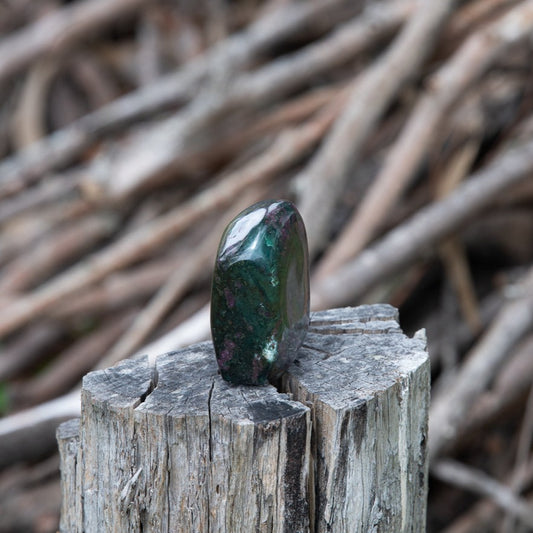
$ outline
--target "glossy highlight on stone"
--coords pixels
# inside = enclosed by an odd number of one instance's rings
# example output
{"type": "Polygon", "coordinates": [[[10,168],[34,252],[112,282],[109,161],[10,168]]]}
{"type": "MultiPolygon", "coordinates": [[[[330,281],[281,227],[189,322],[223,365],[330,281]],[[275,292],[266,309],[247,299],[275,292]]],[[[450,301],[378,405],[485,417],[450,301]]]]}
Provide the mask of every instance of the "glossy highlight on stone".
{"type": "Polygon", "coordinates": [[[295,206],[290,202],[282,200],[269,200],[256,203],[245,210],[232,220],[222,236],[216,259],[212,286],[211,309],[211,329],[216,356],[222,377],[233,384],[262,385],[282,374],[295,359],[298,349],[306,335],[309,322],[309,264],[306,233],[303,221],[295,206]]]}

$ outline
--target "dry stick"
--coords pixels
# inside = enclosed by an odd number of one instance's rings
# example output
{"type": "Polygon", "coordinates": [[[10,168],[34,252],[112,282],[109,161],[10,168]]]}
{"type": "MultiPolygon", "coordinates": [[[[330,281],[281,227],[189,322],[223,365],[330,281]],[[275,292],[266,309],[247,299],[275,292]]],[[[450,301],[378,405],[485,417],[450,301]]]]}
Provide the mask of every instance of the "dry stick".
{"type": "Polygon", "coordinates": [[[454,517],[454,521],[444,529],[441,530],[440,533],[478,533],[482,531],[489,531],[493,528],[501,509],[494,504],[492,500],[484,499],[471,506],[468,510],[458,517],[454,517]]]}
{"type": "Polygon", "coordinates": [[[37,179],[47,172],[75,158],[96,139],[135,121],[189,100],[195,95],[213,66],[224,60],[225,67],[236,71],[244,67],[264,50],[310,26],[327,31],[337,24],[341,16],[352,15],[356,10],[354,3],[343,0],[330,0],[319,2],[282,4],[279,8],[264,16],[245,30],[236,34],[187,64],[175,73],[165,76],[154,83],[124,96],[94,112],[87,115],[68,127],[56,132],[20,153],[0,164],[0,199],[22,189],[26,183],[37,179]]]}
{"type": "Polygon", "coordinates": [[[67,62],[67,66],[74,81],[84,88],[84,92],[87,96],[88,102],[92,109],[103,107],[120,96],[122,90],[118,81],[109,76],[109,72],[102,61],[89,50],[85,53],[80,53],[75,55],[73,61],[67,62]]]}
{"type": "Polygon", "coordinates": [[[161,39],[155,12],[147,9],[143,14],[137,33],[136,44],[137,49],[136,58],[136,76],[139,86],[148,85],[156,81],[160,76],[161,69],[160,52],[160,43],[161,39]]]}
{"type": "MultiPolygon", "coordinates": [[[[76,389],[69,393],[53,400],[4,418],[0,418],[0,469],[4,458],[1,452],[11,449],[19,443],[25,441],[29,438],[36,438],[39,442],[39,437],[35,435],[34,428],[42,428],[46,429],[52,427],[54,432],[59,421],[80,416],[80,390],[76,389]]],[[[135,356],[148,354],[152,365],[159,354],[173,350],[207,339],[209,335],[209,306],[207,305],[166,335],[154,342],[142,348],[135,356]]]]}
{"type": "MultiPolygon", "coordinates": [[[[39,217],[31,216],[25,218],[24,230],[19,232],[15,231],[4,231],[0,243],[0,265],[6,264],[33,247],[57,229],[68,224],[75,224],[85,216],[93,212],[95,208],[93,204],[77,195],[72,195],[59,202],[51,202],[47,208],[39,210],[39,217]]],[[[0,205],[0,221],[6,204],[0,205]]]]}
{"type": "MultiPolygon", "coordinates": [[[[373,236],[377,228],[401,193],[410,182],[429,147],[440,131],[439,126],[452,106],[501,54],[518,41],[529,36],[533,28],[533,1],[527,1],[512,10],[498,21],[471,36],[467,41],[441,69],[430,80],[428,90],[417,105],[410,118],[388,155],[384,167],[377,176],[360,207],[347,224],[318,267],[317,278],[324,277],[361,251],[373,236]]],[[[441,2],[428,4],[437,6],[441,2]]]]}
{"type": "Polygon", "coordinates": [[[404,83],[415,75],[432,48],[438,34],[438,30],[451,12],[455,3],[455,0],[442,0],[438,2],[420,2],[417,9],[400,34],[391,44],[385,56],[355,81],[349,103],[310,165],[301,174],[301,198],[299,205],[308,229],[309,247],[311,256],[315,256],[329,236],[330,222],[335,207],[344,190],[350,170],[359,156],[364,143],[377,124],[385,110],[404,83]]]}
{"type": "Polygon", "coordinates": [[[280,134],[274,144],[262,154],[244,167],[234,172],[212,187],[200,193],[174,210],[131,233],[118,242],[112,244],[84,262],[77,265],[47,283],[33,293],[14,302],[4,308],[0,320],[0,338],[43,313],[49,312],[63,299],[99,280],[112,272],[121,268],[150,253],[178,235],[212,209],[229,204],[239,194],[249,186],[264,182],[296,162],[313,146],[318,142],[338,113],[339,102],[335,102],[315,119],[304,125],[280,134]]]}
{"type": "Polygon", "coordinates": [[[214,239],[208,239],[185,263],[177,264],[173,275],[163,284],[149,303],[135,318],[130,326],[114,345],[104,359],[99,362],[98,368],[106,368],[131,355],[151,333],[175,302],[179,300],[197,278],[198,272],[204,270],[211,262],[213,254],[214,239]]]}
{"type": "Polygon", "coordinates": [[[97,365],[104,355],[124,331],[131,320],[135,311],[131,309],[110,320],[106,318],[106,323],[92,332],[82,337],[71,345],[54,359],[52,363],[46,367],[45,371],[33,378],[15,387],[14,392],[15,398],[27,405],[32,405],[49,400],[68,391],[80,381],[81,377],[97,365]]]}
{"type": "Polygon", "coordinates": [[[482,23],[495,17],[501,15],[502,11],[510,8],[522,0],[478,0],[465,4],[451,20],[443,35],[443,42],[446,47],[453,43],[459,43],[463,40],[465,36],[482,23]]]}
{"type": "Polygon", "coordinates": [[[13,114],[11,130],[12,132],[11,136],[14,149],[19,150],[28,146],[39,139],[45,134],[46,128],[46,115],[44,111],[48,97],[48,89],[53,79],[57,74],[61,65],[59,61],[55,60],[48,60],[35,65],[26,76],[16,108],[13,114]]]}
{"type": "Polygon", "coordinates": [[[155,364],[157,356],[163,353],[181,348],[208,339],[210,335],[210,306],[208,303],[195,313],[166,334],[152,342],[144,346],[132,356],[136,358],[147,355],[151,365],[155,364]]]}
{"type": "MultiPolygon", "coordinates": [[[[0,481],[0,500],[5,501],[6,498],[15,491],[19,491],[22,489],[45,482],[51,478],[56,478],[60,468],[59,458],[56,454],[51,457],[46,459],[37,464],[29,465],[17,465],[19,466],[2,473],[2,478],[0,481]]],[[[5,528],[3,521],[2,526],[5,528]]]]}
{"type": "MultiPolygon", "coordinates": [[[[194,168],[196,164],[204,167],[212,161],[219,161],[241,150],[244,144],[248,144],[261,136],[282,128],[293,122],[303,121],[330,101],[341,97],[346,90],[345,84],[336,84],[308,92],[289,101],[260,119],[226,139],[219,139],[199,152],[187,157],[183,164],[184,168],[194,168]]],[[[80,185],[87,186],[88,182],[83,183],[83,177],[86,173],[82,170],[76,170],[56,176],[50,176],[39,184],[11,197],[0,206],[0,224],[27,211],[37,208],[74,195],[80,185]]],[[[89,198],[95,193],[91,190],[85,190],[86,194],[89,198]]]]}
{"type": "Polygon", "coordinates": [[[10,455],[20,447],[25,445],[42,448],[42,433],[53,436],[58,423],[67,419],[79,416],[80,412],[80,391],[76,390],[63,396],[30,409],[0,419],[0,468],[7,466],[13,462],[10,455]]]}
{"type": "MultiPolygon", "coordinates": [[[[57,531],[57,517],[61,502],[60,488],[57,477],[58,467],[57,462],[55,472],[39,482],[32,483],[27,480],[31,477],[26,473],[26,484],[19,488],[15,488],[4,496],[0,494],[0,514],[2,518],[2,527],[4,531],[32,531],[37,527],[44,531],[57,531]]],[[[49,453],[55,452],[49,443],[40,446],[41,458],[45,451],[49,453]]],[[[39,461],[39,442],[34,443],[37,456],[32,458],[34,462],[39,461]]],[[[12,459],[7,466],[11,466],[16,462],[12,459]]],[[[27,465],[28,471],[36,467],[27,465]]],[[[26,463],[32,462],[29,459],[26,463]]]]}
{"type": "MultiPolygon", "coordinates": [[[[431,344],[432,345],[431,352],[432,362],[441,360],[446,352],[448,343],[447,334],[447,329],[441,327],[441,317],[439,313],[435,313],[426,320],[425,327],[428,333],[428,337],[432,339],[431,344]]],[[[480,301],[480,317],[482,321],[482,329],[486,328],[492,320],[501,306],[504,297],[498,292],[494,291],[480,301]]],[[[453,334],[456,341],[456,348],[460,351],[465,351],[467,347],[472,345],[475,339],[470,328],[463,322],[455,324],[453,334]]]]}
{"type": "Polygon", "coordinates": [[[49,310],[54,318],[63,318],[99,314],[103,312],[117,311],[133,304],[144,304],[165,282],[173,273],[184,257],[181,252],[169,258],[160,258],[136,268],[113,273],[95,286],[89,286],[79,293],[72,300],[59,303],[57,307],[49,310]]]}
{"type": "MultiPolygon", "coordinates": [[[[457,237],[451,237],[440,245],[439,252],[452,285],[455,289],[463,316],[474,334],[481,329],[481,319],[471,275],[463,245],[457,237]]],[[[445,198],[464,178],[468,173],[478,152],[481,140],[480,136],[467,142],[451,160],[444,172],[444,176],[439,184],[438,198],[445,198]]]]}
{"type": "Polygon", "coordinates": [[[80,178],[80,174],[71,173],[64,173],[58,176],[51,176],[39,184],[16,196],[9,198],[9,200],[2,202],[0,212],[0,224],[27,211],[35,209],[55,202],[73,195],[77,189],[80,178]]]}
{"type": "Polygon", "coordinates": [[[533,336],[529,335],[517,346],[491,384],[490,391],[482,393],[468,412],[465,424],[458,429],[456,440],[458,445],[468,440],[469,434],[474,434],[496,421],[501,420],[505,413],[522,398],[526,395],[533,383],[533,359],[531,355],[533,348],[533,336]]]}
{"type": "MultiPolygon", "coordinates": [[[[191,168],[194,172],[200,169],[207,173],[210,168],[220,167],[220,161],[225,161],[234,160],[239,153],[246,153],[246,149],[252,146],[260,137],[275,133],[294,123],[301,122],[308,118],[322,107],[335,99],[344,99],[346,90],[345,84],[310,91],[263,113],[250,123],[244,124],[239,128],[234,128],[226,134],[216,135],[197,149],[192,148],[191,153],[185,153],[183,156],[176,154],[177,159],[173,165],[173,176],[191,168]]],[[[94,188],[94,181],[88,180],[81,185],[88,185],[94,188]]],[[[145,181],[143,190],[149,190],[145,181]]],[[[149,179],[151,174],[147,174],[144,178],[149,179]]],[[[160,185],[156,180],[155,186],[160,185]]]]}
{"type": "Polygon", "coordinates": [[[0,281],[0,293],[10,294],[24,291],[30,287],[36,286],[41,280],[54,274],[63,267],[65,263],[72,262],[114,232],[118,223],[118,217],[101,214],[85,217],[80,222],[61,229],[48,238],[40,242],[33,248],[13,261],[4,268],[2,277],[0,281]]]}
{"type": "Polygon", "coordinates": [[[109,276],[105,281],[76,294],[76,297],[59,302],[50,312],[53,317],[59,320],[69,319],[75,317],[118,310],[134,303],[142,302],[157,290],[173,272],[182,255],[178,254],[169,258],[161,258],[154,260],[135,268],[109,276]]]}
{"type": "Polygon", "coordinates": [[[523,282],[523,296],[507,304],[498,314],[491,327],[467,356],[466,361],[455,377],[453,384],[433,397],[430,412],[429,437],[429,459],[434,460],[451,444],[456,440],[459,430],[466,420],[471,407],[475,401],[486,388],[503,363],[509,356],[512,348],[533,325],[533,268],[523,282]]]}
{"type": "MultiPolygon", "coordinates": [[[[515,495],[519,494],[525,478],[525,473],[530,453],[533,436],[533,386],[531,386],[529,392],[525,410],[519,434],[517,450],[510,488],[515,495]]],[[[502,528],[502,533],[511,533],[516,530],[516,525],[513,516],[507,515],[502,528]]]]}
{"type": "Polygon", "coordinates": [[[395,3],[386,10],[380,3],[370,5],[360,17],[343,25],[332,34],[292,54],[283,57],[254,72],[243,74],[234,81],[230,80],[203,92],[188,106],[178,114],[159,122],[150,129],[146,128],[131,137],[128,144],[123,143],[114,151],[107,152],[107,157],[98,158],[88,178],[101,188],[105,196],[119,200],[147,187],[151,180],[161,181],[164,177],[171,177],[183,158],[198,146],[191,146],[200,138],[204,144],[213,138],[210,134],[214,124],[236,111],[250,112],[275,101],[308,83],[310,79],[352,60],[373,42],[394,30],[410,12],[412,4],[403,2],[395,3]]]}
{"type": "Polygon", "coordinates": [[[516,459],[517,459],[513,474],[513,478],[516,478],[516,482],[512,482],[513,489],[518,489],[524,480],[523,475],[525,471],[525,466],[527,465],[533,439],[533,385],[529,391],[526,409],[520,431],[516,459]]]}
{"type": "Polygon", "coordinates": [[[263,189],[255,189],[248,192],[229,210],[232,215],[222,217],[222,224],[217,224],[210,234],[195,251],[190,253],[190,257],[178,264],[172,276],[161,287],[145,308],[137,315],[129,328],[113,347],[105,358],[99,362],[98,368],[105,368],[111,366],[120,360],[133,354],[164,317],[172,306],[182,297],[198,277],[198,273],[207,269],[213,262],[217,245],[224,228],[232,217],[240,211],[260,198],[263,189]]]}
{"type": "MultiPolygon", "coordinates": [[[[485,499],[480,501],[473,506],[453,523],[440,533],[477,533],[490,530],[494,528],[495,521],[498,517],[498,513],[499,509],[492,499],[485,499]]],[[[521,490],[529,485],[533,479],[533,461],[529,461],[523,473],[521,473],[522,483],[521,490]]],[[[510,480],[507,484],[513,484],[514,479],[512,476],[510,480]]]]}
{"type": "Polygon", "coordinates": [[[533,529],[533,506],[529,505],[527,501],[518,497],[507,487],[496,481],[485,473],[455,461],[446,459],[447,460],[439,460],[431,469],[431,473],[440,480],[490,498],[503,509],[517,518],[533,529]]]}
{"type": "Polygon", "coordinates": [[[260,116],[251,123],[244,125],[242,129],[233,133],[226,139],[216,139],[198,152],[186,158],[186,164],[193,166],[197,161],[205,163],[206,159],[228,158],[236,153],[243,151],[243,146],[247,146],[258,138],[272,132],[283,129],[293,123],[305,120],[325,105],[336,99],[343,99],[346,95],[346,84],[342,83],[310,91],[296,97],[274,109],[269,109],[265,116],[260,116]]]}
{"type": "Polygon", "coordinates": [[[349,304],[366,293],[387,276],[398,271],[425,253],[427,247],[435,245],[439,240],[461,227],[464,222],[478,213],[497,199],[502,193],[524,180],[533,169],[533,139],[511,148],[495,159],[490,166],[477,172],[446,198],[421,210],[407,221],[391,231],[372,246],[363,251],[359,256],[330,276],[315,283],[315,289],[312,293],[312,301],[314,308],[321,309],[349,304]]]}
{"type": "Polygon", "coordinates": [[[37,324],[28,331],[17,337],[10,343],[2,346],[2,351],[0,359],[0,382],[6,382],[15,378],[29,369],[35,366],[48,356],[50,346],[56,344],[65,334],[65,328],[60,324],[56,322],[44,322],[37,324]]]}
{"type": "Polygon", "coordinates": [[[55,11],[12,35],[0,41],[0,83],[4,82],[7,78],[39,58],[49,54],[57,54],[68,49],[92,32],[100,30],[103,26],[113,23],[119,18],[137,9],[146,4],[145,0],[87,0],[55,11]]]}

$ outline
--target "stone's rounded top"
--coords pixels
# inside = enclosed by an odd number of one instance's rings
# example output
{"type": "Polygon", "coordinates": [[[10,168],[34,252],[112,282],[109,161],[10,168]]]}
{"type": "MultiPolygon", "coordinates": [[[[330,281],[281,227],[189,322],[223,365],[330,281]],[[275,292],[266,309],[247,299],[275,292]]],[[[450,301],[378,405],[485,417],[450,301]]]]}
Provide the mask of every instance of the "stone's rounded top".
{"type": "Polygon", "coordinates": [[[241,244],[244,237],[247,235],[263,220],[266,213],[266,209],[259,209],[250,211],[245,214],[241,214],[241,218],[235,219],[234,224],[229,226],[224,240],[222,238],[220,254],[222,256],[227,252],[231,250],[233,246],[241,244]]]}
{"type": "Polygon", "coordinates": [[[211,312],[211,329],[218,364],[223,378],[231,383],[260,385],[278,377],[293,361],[307,331],[309,320],[309,266],[306,234],[303,221],[297,209],[291,202],[283,200],[266,200],[252,205],[234,218],[223,233],[216,258],[212,289],[211,312]]]}
{"type": "Polygon", "coordinates": [[[287,225],[291,223],[291,217],[294,223],[301,224],[303,230],[303,221],[299,212],[292,202],[285,200],[265,200],[254,204],[241,212],[230,223],[222,236],[218,252],[218,259],[223,262],[227,260],[231,262],[253,257],[259,259],[258,255],[266,251],[264,246],[271,248],[276,245],[276,241],[287,238],[288,234],[287,225]]]}

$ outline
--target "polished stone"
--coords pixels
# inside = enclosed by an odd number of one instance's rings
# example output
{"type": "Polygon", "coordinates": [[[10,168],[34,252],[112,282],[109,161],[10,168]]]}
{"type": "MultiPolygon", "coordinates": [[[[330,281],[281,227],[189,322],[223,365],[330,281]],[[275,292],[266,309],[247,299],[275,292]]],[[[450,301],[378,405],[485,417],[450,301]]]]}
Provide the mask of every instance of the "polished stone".
{"type": "Polygon", "coordinates": [[[235,384],[261,385],[280,376],[295,358],[299,347],[306,335],[309,322],[309,265],[306,234],[302,218],[291,201],[271,200],[256,203],[239,214],[227,227],[221,239],[215,265],[212,289],[211,308],[211,330],[218,364],[223,379],[235,384]]]}

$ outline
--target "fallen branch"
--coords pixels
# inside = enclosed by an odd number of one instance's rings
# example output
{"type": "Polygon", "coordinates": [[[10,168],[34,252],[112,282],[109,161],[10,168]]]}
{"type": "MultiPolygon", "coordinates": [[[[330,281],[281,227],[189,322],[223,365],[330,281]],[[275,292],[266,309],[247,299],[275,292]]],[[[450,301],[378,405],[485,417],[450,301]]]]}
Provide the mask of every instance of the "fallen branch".
{"type": "MultiPolygon", "coordinates": [[[[494,378],[489,389],[481,393],[468,411],[465,423],[458,427],[453,449],[454,453],[461,450],[468,441],[470,435],[483,432],[507,415],[514,405],[519,405],[521,400],[526,396],[533,383],[533,359],[531,355],[533,347],[533,337],[528,336],[517,345],[494,378]]],[[[443,397],[444,391],[440,392],[438,388],[448,388],[448,381],[439,379],[436,383],[434,390],[435,397],[443,397]]],[[[451,376],[451,385],[454,381],[454,376],[451,376]]]]}
{"type": "Polygon", "coordinates": [[[356,258],[323,280],[317,282],[312,293],[312,303],[314,308],[319,309],[349,304],[366,293],[387,276],[401,269],[419,257],[426,251],[428,246],[434,246],[444,237],[461,227],[464,222],[477,214],[497,199],[502,193],[526,179],[533,168],[533,139],[511,148],[494,160],[490,166],[477,172],[445,199],[421,210],[409,220],[392,230],[372,246],[364,251],[356,258]]]}
{"type": "Polygon", "coordinates": [[[406,125],[388,154],[384,166],[375,179],[362,204],[347,224],[318,267],[317,276],[322,277],[333,272],[341,265],[361,251],[373,236],[378,226],[410,182],[432,143],[440,132],[440,125],[453,105],[491,65],[497,58],[514,44],[529,36],[533,28],[533,1],[522,3],[499,20],[488,27],[472,35],[445,65],[429,80],[427,93],[422,96],[406,125]]]}
{"type": "MultiPolygon", "coordinates": [[[[0,164],[0,198],[14,194],[46,173],[74,159],[94,141],[129,124],[188,101],[195,95],[210,73],[212,66],[224,62],[225,68],[235,72],[243,68],[258,55],[295,34],[301,33],[309,26],[328,32],[343,17],[350,16],[360,10],[359,5],[343,0],[328,0],[323,2],[283,4],[271,13],[259,19],[247,29],[229,38],[186,65],[176,72],[158,79],[155,83],[132,92],[87,115],[66,128],[54,133],[0,164]]],[[[100,0],[102,4],[107,4],[106,0],[100,0]]]]}
{"type": "MultiPolygon", "coordinates": [[[[451,284],[457,296],[462,314],[471,331],[475,333],[479,332],[481,328],[481,320],[473,282],[464,247],[457,237],[451,237],[440,245],[439,252],[451,284]]],[[[479,151],[481,141],[480,137],[472,139],[459,149],[458,154],[453,156],[443,172],[438,193],[439,198],[444,198],[467,176],[479,151]]]]}
{"type": "Polygon", "coordinates": [[[2,346],[2,355],[0,359],[0,382],[7,382],[42,362],[47,356],[47,350],[61,339],[65,333],[65,327],[54,321],[37,324],[29,331],[24,334],[17,337],[10,342],[2,346]]]}
{"type": "Polygon", "coordinates": [[[71,262],[84,254],[105,238],[110,236],[117,226],[118,222],[117,217],[100,215],[86,217],[79,222],[61,229],[53,235],[44,240],[24,255],[20,256],[5,267],[0,283],[0,293],[7,293],[10,297],[17,293],[36,286],[39,282],[54,274],[66,263],[71,262]]]}
{"type": "Polygon", "coordinates": [[[438,395],[433,397],[430,412],[429,437],[429,459],[434,460],[456,439],[459,429],[467,419],[468,413],[473,403],[486,388],[509,355],[511,349],[533,325],[533,271],[531,271],[521,285],[523,295],[505,306],[499,313],[489,330],[467,356],[466,361],[454,378],[453,383],[438,395]]]}
{"type": "Polygon", "coordinates": [[[7,334],[38,316],[48,312],[62,300],[74,293],[102,279],[112,272],[124,267],[151,252],[177,236],[212,209],[229,204],[235,197],[249,186],[265,182],[300,159],[307,150],[316,144],[334,119],[338,110],[339,103],[335,103],[310,122],[281,134],[270,148],[243,168],[234,172],[223,180],[166,214],[136,230],[121,240],[108,246],[98,253],[43,285],[33,293],[5,306],[0,321],[0,336],[7,334]]]}
{"type": "MultiPolygon", "coordinates": [[[[494,527],[496,521],[501,512],[501,508],[490,497],[480,501],[441,532],[444,533],[478,533],[481,531],[486,531],[494,527]]],[[[526,468],[520,474],[521,490],[529,485],[533,479],[533,461],[529,461],[526,468]]],[[[506,481],[506,485],[512,484],[519,481],[513,475],[506,481]]]]}
{"type": "Polygon", "coordinates": [[[137,309],[133,308],[118,316],[107,320],[105,324],[89,334],[83,336],[61,353],[39,374],[33,378],[15,385],[12,390],[14,404],[24,406],[33,405],[50,400],[72,389],[81,379],[84,375],[98,365],[99,361],[103,359],[108,350],[124,331],[137,309]]]}
{"type": "Polygon", "coordinates": [[[437,38],[439,29],[452,11],[456,2],[452,0],[442,0],[438,2],[419,3],[417,8],[398,37],[393,41],[384,57],[377,61],[374,66],[355,80],[347,106],[322,146],[308,167],[301,174],[301,196],[299,204],[308,232],[310,254],[313,258],[329,237],[331,218],[337,203],[344,190],[350,172],[359,156],[364,143],[401,87],[414,76],[430,52],[437,38]]]}
{"type": "Polygon", "coordinates": [[[0,419],[0,470],[19,461],[27,461],[38,460],[48,453],[57,448],[55,431],[60,422],[80,415],[80,391],[76,390],[59,398],[30,409],[0,419]]]}
{"type": "MultiPolygon", "coordinates": [[[[529,461],[530,452],[533,439],[533,387],[530,387],[525,411],[518,436],[518,443],[514,467],[511,475],[512,481],[509,487],[515,495],[519,495],[526,480],[527,468],[529,461]]],[[[503,529],[503,533],[511,533],[515,530],[514,516],[508,513],[504,522],[503,529]]]]}
{"type": "Polygon", "coordinates": [[[156,358],[159,354],[178,349],[210,338],[210,305],[206,305],[193,315],[184,321],[178,326],[166,334],[137,351],[132,357],[136,358],[147,355],[151,364],[154,364],[156,358]]]}
{"type": "Polygon", "coordinates": [[[252,112],[274,102],[300,88],[314,78],[355,59],[357,55],[379,39],[395,30],[410,13],[411,3],[395,2],[385,11],[380,4],[371,5],[357,18],[343,25],[333,33],[295,52],[270,63],[255,72],[241,74],[235,81],[225,78],[216,80],[189,105],[177,114],[159,122],[149,129],[145,128],[130,137],[128,144],[122,143],[118,150],[108,152],[108,156],[96,160],[86,179],[93,182],[96,188],[101,187],[103,199],[123,200],[138,191],[146,189],[148,183],[154,181],[158,184],[171,177],[187,155],[198,150],[199,138],[203,147],[212,142],[216,124],[234,113],[252,112]]]}
{"type": "Polygon", "coordinates": [[[449,459],[438,461],[430,470],[432,474],[439,479],[475,493],[482,495],[491,499],[504,510],[512,515],[531,528],[533,527],[533,506],[521,498],[516,496],[509,488],[503,485],[484,473],[480,471],[449,459]]]}
{"type": "Polygon", "coordinates": [[[0,41],[0,83],[4,82],[7,78],[37,59],[46,55],[64,52],[92,32],[99,31],[105,25],[115,23],[118,18],[138,9],[147,3],[142,0],[85,0],[85,1],[57,10],[14,34],[0,41]]]}
{"type": "Polygon", "coordinates": [[[182,253],[166,258],[159,258],[137,267],[110,276],[103,282],[87,288],[81,292],[76,294],[76,298],[65,299],[57,304],[58,305],[49,311],[53,318],[62,321],[73,318],[93,315],[100,313],[115,312],[129,305],[140,303],[153,294],[168,278],[182,259],[182,253]]]}

